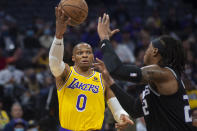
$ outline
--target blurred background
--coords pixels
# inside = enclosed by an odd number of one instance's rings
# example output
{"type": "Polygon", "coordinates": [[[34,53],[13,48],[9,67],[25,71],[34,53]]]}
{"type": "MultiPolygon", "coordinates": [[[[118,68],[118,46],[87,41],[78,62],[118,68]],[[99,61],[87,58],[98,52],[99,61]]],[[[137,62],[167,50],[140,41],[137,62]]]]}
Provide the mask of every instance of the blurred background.
{"type": "MultiPolygon", "coordinates": [[[[0,0],[0,131],[11,131],[16,127],[21,127],[26,131],[56,131],[59,125],[58,120],[58,107],[56,89],[54,79],[48,67],[48,57],[49,49],[54,37],[55,25],[55,17],[54,8],[59,2],[59,0],[0,0]]],[[[167,34],[181,40],[186,52],[187,63],[185,73],[182,78],[187,86],[187,91],[190,101],[190,105],[192,109],[191,113],[193,116],[193,125],[197,127],[197,38],[197,0],[86,0],[89,7],[89,12],[88,17],[84,23],[74,28],[70,27],[64,37],[65,48],[64,53],[64,61],[72,65],[73,63],[71,59],[73,46],[82,41],[91,44],[94,50],[95,57],[102,58],[99,45],[99,38],[97,32],[97,18],[106,12],[110,15],[112,28],[119,28],[121,32],[116,34],[111,40],[115,50],[122,62],[127,63],[135,64],[139,66],[143,66],[143,59],[144,53],[151,40],[163,34],[167,34]]],[[[144,87],[142,86],[137,86],[132,83],[116,81],[131,95],[136,96],[140,94],[144,87]]],[[[102,131],[114,131],[114,121],[110,112],[106,109],[103,127],[102,131]]],[[[136,120],[136,125],[125,130],[133,131],[146,131],[144,119],[140,118],[136,120]]]]}

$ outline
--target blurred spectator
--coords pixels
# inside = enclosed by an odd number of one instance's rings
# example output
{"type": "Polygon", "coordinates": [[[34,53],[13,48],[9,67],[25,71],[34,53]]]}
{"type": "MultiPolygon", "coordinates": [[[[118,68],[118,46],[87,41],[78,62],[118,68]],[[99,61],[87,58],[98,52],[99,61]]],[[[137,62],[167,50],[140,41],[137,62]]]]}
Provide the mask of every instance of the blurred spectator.
{"type": "Polygon", "coordinates": [[[28,127],[27,131],[39,131],[39,127],[37,122],[34,120],[29,120],[28,123],[28,127]]]}
{"type": "Polygon", "coordinates": [[[7,64],[6,59],[3,55],[3,52],[1,47],[0,50],[0,70],[4,69],[5,68],[7,64]]]}
{"type": "Polygon", "coordinates": [[[39,48],[40,46],[40,42],[38,40],[35,36],[35,34],[34,30],[30,29],[29,28],[26,32],[26,37],[24,39],[24,44],[25,48],[30,49],[39,48]]]}
{"type": "Polygon", "coordinates": [[[32,62],[34,64],[34,68],[35,67],[37,72],[39,72],[43,70],[46,70],[48,68],[48,64],[49,62],[47,49],[43,48],[41,48],[38,52],[36,56],[33,57],[32,62]]]}
{"type": "Polygon", "coordinates": [[[0,99],[0,131],[2,131],[5,125],[9,122],[9,118],[7,113],[4,109],[3,111],[3,102],[1,98],[0,99]]]}
{"type": "Polygon", "coordinates": [[[114,18],[117,22],[117,24],[121,26],[122,25],[128,21],[130,21],[130,19],[128,11],[125,5],[121,3],[120,2],[118,6],[116,6],[116,10],[112,13],[112,18],[114,18]]]}
{"type": "Polygon", "coordinates": [[[4,85],[5,91],[5,95],[13,95],[14,92],[13,91],[15,87],[17,88],[18,86],[16,85],[20,85],[24,76],[24,73],[22,71],[15,68],[15,65],[11,64],[9,64],[6,69],[0,71],[0,84],[3,85],[4,85]]]}
{"type": "Polygon", "coordinates": [[[3,131],[17,131],[16,128],[20,128],[24,129],[21,131],[26,131],[28,125],[26,121],[22,118],[23,114],[23,111],[21,105],[18,103],[14,103],[12,106],[11,110],[11,114],[12,118],[10,122],[9,123],[5,125],[5,127],[3,131]]]}
{"type": "MultiPolygon", "coordinates": [[[[27,126],[25,122],[21,119],[16,119],[14,125],[14,130],[12,131],[27,131],[27,126]]],[[[11,130],[10,129],[10,131],[11,131],[11,130]]]]}
{"type": "Polygon", "coordinates": [[[135,56],[136,60],[135,64],[140,67],[144,66],[143,65],[143,61],[145,52],[145,49],[141,49],[139,47],[137,51],[135,51],[135,56]]]}
{"type": "Polygon", "coordinates": [[[112,40],[112,44],[114,49],[115,49],[115,51],[122,62],[127,63],[134,63],[135,61],[135,57],[134,56],[127,46],[128,45],[122,44],[118,44],[116,40],[112,40]]]}
{"type": "Polygon", "coordinates": [[[120,44],[126,45],[128,49],[129,49],[133,56],[133,53],[136,47],[135,48],[136,45],[135,44],[131,39],[131,35],[129,31],[130,30],[124,30],[122,33],[122,42],[120,44]]]}
{"type": "Polygon", "coordinates": [[[174,31],[172,32],[176,31],[179,31],[180,29],[180,24],[177,18],[176,11],[176,9],[174,8],[170,8],[168,14],[168,15],[165,21],[164,20],[164,24],[168,31],[170,32],[174,31]]]}
{"type": "Polygon", "coordinates": [[[46,27],[48,28],[45,28],[43,35],[39,38],[39,43],[40,41],[41,46],[47,49],[49,48],[52,43],[53,39],[53,37],[51,35],[51,31],[50,27],[46,27]]]}
{"type": "Polygon", "coordinates": [[[84,42],[88,43],[89,44],[94,48],[98,46],[99,38],[97,32],[97,25],[96,21],[91,21],[88,27],[87,26],[87,30],[83,35],[82,33],[81,41],[84,42]]]}

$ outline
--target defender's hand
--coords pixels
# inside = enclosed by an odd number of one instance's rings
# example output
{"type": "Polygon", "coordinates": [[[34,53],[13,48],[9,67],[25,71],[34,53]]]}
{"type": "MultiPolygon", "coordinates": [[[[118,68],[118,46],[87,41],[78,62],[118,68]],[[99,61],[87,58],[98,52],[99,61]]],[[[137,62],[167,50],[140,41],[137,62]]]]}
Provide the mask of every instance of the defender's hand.
{"type": "Polygon", "coordinates": [[[97,58],[96,59],[96,63],[93,64],[94,68],[98,69],[102,74],[103,79],[105,79],[106,85],[108,87],[109,87],[115,83],[113,79],[110,75],[104,63],[104,62],[97,58]]]}
{"type": "Polygon", "coordinates": [[[99,17],[98,22],[97,31],[101,41],[105,39],[108,39],[108,41],[110,37],[111,38],[115,33],[119,32],[119,29],[116,29],[111,31],[110,26],[110,20],[109,15],[104,13],[103,18],[99,17]]]}
{"type": "Polygon", "coordinates": [[[63,38],[63,34],[66,32],[68,23],[69,23],[71,19],[67,17],[66,16],[64,11],[58,6],[59,7],[55,7],[56,22],[56,38],[61,39],[63,38]]]}
{"type": "Polygon", "coordinates": [[[120,131],[128,127],[130,125],[128,124],[133,125],[134,123],[129,117],[129,116],[123,114],[120,116],[121,122],[115,124],[115,128],[119,129],[117,130],[120,131]]]}

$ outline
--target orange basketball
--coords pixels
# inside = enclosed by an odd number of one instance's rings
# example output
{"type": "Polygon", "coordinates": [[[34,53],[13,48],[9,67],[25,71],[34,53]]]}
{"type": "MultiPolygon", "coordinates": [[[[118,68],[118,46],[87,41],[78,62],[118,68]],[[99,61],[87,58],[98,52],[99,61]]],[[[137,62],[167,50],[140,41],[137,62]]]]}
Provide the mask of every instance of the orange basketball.
{"type": "Polygon", "coordinates": [[[69,25],[74,26],[78,25],[84,22],[84,21],[87,17],[88,13],[88,8],[87,4],[85,0],[61,0],[59,6],[60,4],[60,6],[64,11],[66,15],[66,16],[71,18],[71,23],[70,21],[69,25]]]}

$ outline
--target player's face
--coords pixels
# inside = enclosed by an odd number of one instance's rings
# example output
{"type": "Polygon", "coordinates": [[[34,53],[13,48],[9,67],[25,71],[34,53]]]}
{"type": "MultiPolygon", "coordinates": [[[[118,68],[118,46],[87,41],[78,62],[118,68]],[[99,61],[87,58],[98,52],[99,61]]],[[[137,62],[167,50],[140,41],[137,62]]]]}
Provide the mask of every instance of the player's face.
{"type": "Polygon", "coordinates": [[[73,53],[72,61],[73,60],[75,64],[76,65],[83,68],[84,67],[88,68],[92,66],[93,61],[94,57],[91,46],[88,44],[85,43],[77,45],[73,53]]]}
{"type": "Polygon", "coordinates": [[[144,64],[146,65],[150,65],[151,63],[152,55],[153,47],[151,42],[149,45],[149,46],[146,51],[144,57],[144,64]]]}

